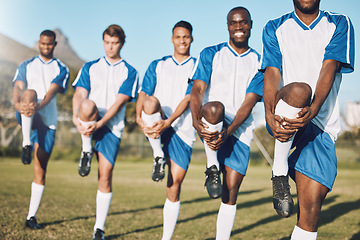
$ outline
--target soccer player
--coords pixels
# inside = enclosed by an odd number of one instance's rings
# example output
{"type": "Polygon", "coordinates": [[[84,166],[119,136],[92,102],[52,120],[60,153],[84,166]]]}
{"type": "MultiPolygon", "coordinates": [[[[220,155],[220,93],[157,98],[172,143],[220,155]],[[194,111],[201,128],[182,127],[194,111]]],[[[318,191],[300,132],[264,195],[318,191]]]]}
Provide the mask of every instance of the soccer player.
{"type": "Polygon", "coordinates": [[[54,145],[57,121],[56,93],[66,93],[69,76],[69,70],[61,61],[53,57],[53,53],[56,45],[56,36],[54,32],[50,30],[44,30],[41,34],[38,42],[40,55],[25,61],[19,66],[13,80],[13,99],[17,120],[22,125],[23,144],[22,155],[21,159],[24,164],[30,164],[32,160],[32,150],[34,150],[34,178],[31,187],[31,194],[29,210],[26,220],[26,227],[33,229],[40,229],[41,225],[38,224],[35,216],[41,200],[45,185],[45,181],[47,165],[54,145]]]}
{"type": "MultiPolygon", "coordinates": [[[[263,55],[261,69],[265,71],[264,84],[264,100],[266,121],[272,135],[281,142],[293,141],[288,145],[296,148],[289,158],[287,148],[274,149],[277,153],[286,159],[288,158],[289,174],[296,182],[298,201],[298,221],[292,233],[291,239],[316,239],[318,225],[322,204],[327,194],[332,188],[337,172],[337,160],[334,144],[340,131],[340,117],[338,101],[338,93],[340,86],[342,73],[349,73],[354,71],[354,30],[349,18],[345,15],[319,10],[320,0],[293,0],[295,10],[267,23],[263,31],[263,55]],[[283,112],[291,112],[295,112],[293,116],[281,117],[283,112]]],[[[284,168],[278,172],[279,176],[286,176],[281,179],[277,176],[273,177],[274,199],[275,209],[283,216],[287,216],[290,204],[288,178],[286,174],[288,169],[284,168]]]]}
{"type": "Polygon", "coordinates": [[[220,180],[219,171],[223,171],[223,181],[222,192],[218,192],[222,199],[217,219],[216,239],[229,239],[236,214],[236,202],[240,186],[248,166],[250,151],[250,144],[253,136],[254,122],[251,112],[256,103],[261,100],[263,84],[263,74],[258,72],[260,56],[254,49],[250,48],[248,43],[252,26],[252,21],[249,11],[242,6],[231,9],[227,16],[227,23],[229,35],[229,41],[205,48],[201,52],[192,75],[193,85],[191,92],[190,106],[193,119],[193,125],[201,137],[212,151],[217,151],[216,157],[220,165],[206,169],[206,173],[210,172],[205,183],[210,182],[212,193],[216,193],[220,180]]]}
{"type": "Polygon", "coordinates": [[[185,21],[180,21],[173,26],[171,40],[174,46],[174,54],[152,62],[145,74],[137,102],[136,110],[137,114],[137,122],[147,137],[153,149],[154,157],[154,166],[152,177],[153,181],[158,181],[165,177],[164,169],[165,159],[167,159],[169,167],[166,194],[167,198],[163,210],[163,233],[162,240],[171,239],[177,220],[180,209],[180,189],[189,165],[192,151],[192,147],[195,140],[195,130],[192,126],[192,120],[189,107],[191,84],[188,84],[188,78],[194,66],[196,60],[190,56],[190,46],[193,40],[192,35],[192,28],[191,24],[185,21]],[[164,145],[161,149],[161,141],[164,145]]]}
{"type": "MultiPolygon", "coordinates": [[[[116,158],[119,148],[122,134],[125,124],[124,120],[125,116],[125,106],[127,102],[136,98],[138,82],[138,72],[120,56],[120,52],[125,42],[125,34],[122,28],[117,25],[110,25],[103,33],[103,42],[106,55],[96,60],[84,64],[73,84],[75,91],[73,98],[73,122],[81,135],[87,136],[91,147],[91,139],[95,140],[94,151],[97,156],[99,164],[98,175],[98,188],[96,200],[96,221],[94,226],[93,239],[104,239],[104,228],[105,222],[112,198],[112,174],[116,158]]],[[[87,162],[84,164],[80,162],[80,166],[88,166],[87,162]]]]}

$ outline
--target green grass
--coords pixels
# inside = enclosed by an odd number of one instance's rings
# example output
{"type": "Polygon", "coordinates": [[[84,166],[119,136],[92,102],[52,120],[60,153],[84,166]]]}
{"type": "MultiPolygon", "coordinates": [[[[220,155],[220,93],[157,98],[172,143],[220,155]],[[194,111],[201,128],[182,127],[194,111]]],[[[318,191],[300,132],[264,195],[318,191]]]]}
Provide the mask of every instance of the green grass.
{"type": "MultiPolygon", "coordinates": [[[[97,162],[93,162],[91,174],[83,179],[77,174],[77,163],[73,161],[57,160],[49,163],[46,187],[37,216],[40,223],[44,225],[44,229],[35,231],[24,228],[24,221],[27,214],[30,195],[30,186],[33,175],[32,166],[22,166],[20,159],[7,158],[0,160],[0,239],[91,239],[92,230],[95,220],[95,200],[97,188],[97,162]]],[[[119,158],[114,171],[113,188],[113,197],[106,224],[106,239],[161,239],[162,231],[162,209],[165,198],[165,181],[158,183],[153,182],[150,177],[152,164],[150,159],[144,160],[119,158]]],[[[242,185],[238,199],[237,213],[231,239],[288,239],[296,222],[296,214],[287,219],[280,218],[273,209],[270,175],[271,169],[263,164],[250,165],[247,175],[242,185]]],[[[333,190],[328,196],[323,206],[318,236],[318,240],[341,239],[360,239],[360,168],[350,169],[346,168],[338,170],[338,176],[333,190]]],[[[216,219],[220,200],[213,200],[209,198],[204,187],[204,161],[198,158],[193,161],[183,184],[181,198],[181,210],[173,239],[214,239],[216,219]]],[[[296,199],[295,188],[292,183],[292,192],[296,199]]]]}

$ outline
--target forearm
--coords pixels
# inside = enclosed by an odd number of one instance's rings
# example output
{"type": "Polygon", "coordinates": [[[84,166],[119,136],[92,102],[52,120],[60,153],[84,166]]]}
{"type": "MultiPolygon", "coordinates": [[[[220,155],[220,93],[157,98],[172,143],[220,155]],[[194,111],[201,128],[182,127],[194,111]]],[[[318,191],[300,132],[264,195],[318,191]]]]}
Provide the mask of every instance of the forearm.
{"type": "Polygon", "coordinates": [[[103,127],[107,122],[115,116],[118,112],[122,110],[122,109],[126,104],[126,102],[130,100],[130,97],[122,94],[118,94],[116,101],[106,112],[102,118],[98,121],[97,122],[97,128],[103,127]]]}
{"type": "Polygon", "coordinates": [[[271,115],[274,115],[275,112],[276,96],[279,89],[281,79],[280,70],[274,67],[267,67],[265,71],[264,77],[263,96],[265,111],[265,117],[267,117],[271,115]]]}
{"type": "Polygon", "coordinates": [[[38,104],[36,108],[37,111],[41,110],[43,108],[55,97],[57,93],[60,89],[60,86],[59,86],[55,84],[51,84],[49,91],[46,93],[44,99],[40,102],[38,104]]]}
{"type": "Polygon", "coordinates": [[[14,108],[18,111],[20,111],[20,100],[21,94],[24,90],[25,86],[22,82],[18,81],[16,83],[15,81],[13,92],[13,96],[14,108]]]}
{"type": "Polygon", "coordinates": [[[312,118],[313,118],[317,115],[330,92],[334,82],[337,69],[339,68],[340,64],[338,61],[332,60],[325,60],[323,63],[322,68],[320,72],[319,77],[314,94],[312,102],[310,106],[311,114],[312,118]]]}
{"type": "Polygon", "coordinates": [[[141,119],[141,115],[143,110],[143,106],[144,100],[146,96],[146,93],[141,91],[138,96],[138,98],[136,104],[136,121],[138,122],[139,119],[141,119]]]}
{"type": "Polygon", "coordinates": [[[171,116],[168,118],[169,124],[170,125],[188,108],[190,101],[190,95],[186,95],[182,101],[179,104],[171,116]]]}
{"type": "Polygon", "coordinates": [[[193,122],[194,122],[200,119],[201,117],[200,111],[201,109],[204,97],[204,91],[205,91],[204,87],[202,87],[199,81],[201,80],[195,80],[193,87],[191,91],[190,98],[190,108],[193,120],[193,122]]]}

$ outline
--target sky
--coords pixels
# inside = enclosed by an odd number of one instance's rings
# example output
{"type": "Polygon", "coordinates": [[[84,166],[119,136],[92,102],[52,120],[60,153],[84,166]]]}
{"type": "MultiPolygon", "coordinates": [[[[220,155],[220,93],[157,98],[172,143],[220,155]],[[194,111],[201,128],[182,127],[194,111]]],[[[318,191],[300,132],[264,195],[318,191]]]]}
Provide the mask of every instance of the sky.
{"type": "MultiPolygon", "coordinates": [[[[83,60],[90,61],[98,58],[104,55],[102,40],[102,32],[111,24],[118,24],[124,29],[126,36],[126,42],[121,52],[121,56],[138,70],[141,80],[149,64],[154,60],[173,53],[173,46],[170,40],[173,25],[180,20],[186,20],[192,24],[194,41],[191,48],[191,55],[196,57],[204,47],[228,41],[228,35],[226,21],[226,15],[233,7],[242,6],[246,7],[251,13],[253,24],[250,41],[250,46],[261,53],[262,49],[261,37],[263,28],[268,20],[276,18],[285,13],[293,11],[293,5],[292,0],[220,0],[184,0],[180,1],[168,0],[108,0],[104,1],[94,0],[63,0],[59,1],[37,0],[0,0],[0,33],[5,35],[29,47],[33,46],[42,30],[59,28],[68,39],[72,47],[83,60]]],[[[359,56],[360,40],[357,34],[360,27],[359,0],[321,0],[320,9],[345,14],[350,18],[355,28],[356,48],[355,56],[359,56]]],[[[360,68],[359,59],[355,58],[355,72],[350,74],[344,74],[339,96],[341,110],[345,112],[345,102],[350,101],[360,101],[360,68]]]]}

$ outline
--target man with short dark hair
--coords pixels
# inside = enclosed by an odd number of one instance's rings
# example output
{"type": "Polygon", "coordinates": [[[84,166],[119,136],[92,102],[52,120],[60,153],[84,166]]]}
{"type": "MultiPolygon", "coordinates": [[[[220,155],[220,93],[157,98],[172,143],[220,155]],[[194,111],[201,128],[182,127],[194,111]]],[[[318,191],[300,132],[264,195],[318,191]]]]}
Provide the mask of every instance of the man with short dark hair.
{"type": "Polygon", "coordinates": [[[79,165],[79,175],[86,176],[90,171],[90,164],[92,152],[96,153],[99,162],[98,179],[98,188],[96,200],[96,221],[94,227],[93,239],[104,239],[104,228],[105,222],[112,198],[112,176],[113,170],[120,144],[122,134],[125,124],[125,106],[127,102],[136,98],[138,83],[138,72],[120,56],[120,52],[125,42],[125,35],[123,29],[117,25],[111,25],[103,32],[103,39],[106,56],[87,63],[83,66],[73,84],[75,91],[73,98],[73,122],[82,136],[83,146],[83,152],[88,154],[82,154],[79,165]],[[94,150],[91,145],[91,140],[95,140],[94,150]]]}
{"type": "Polygon", "coordinates": [[[155,182],[164,178],[165,174],[164,166],[166,158],[169,167],[166,194],[167,198],[163,210],[163,233],[162,240],[171,239],[176,224],[180,209],[180,189],[189,165],[192,151],[192,147],[195,140],[195,131],[192,125],[192,121],[189,107],[190,93],[192,84],[188,85],[188,78],[195,64],[195,59],[190,56],[190,47],[193,40],[192,35],[192,28],[191,24],[185,21],[180,21],[173,27],[171,40],[174,46],[174,54],[152,62],[145,74],[137,102],[137,122],[149,140],[152,147],[154,156],[152,178],[155,182]],[[163,149],[161,146],[163,142],[163,149]]]}
{"type": "Polygon", "coordinates": [[[322,204],[327,194],[332,188],[337,172],[337,163],[335,147],[335,142],[340,131],[340,115],[338,101],[338,96],[341,80],[341,73],[349,73],[354,71],[354,30],[349,18],[344,15],[319,10],[320,0],[293,0],[294,6],[294,11],[268,22],[263,31],[263,55],[261,69],[265,72],[264,83],[264,98],[266,122],[270,132],[276,139],[275,156],[273,174],[273,193],[274,206],[279,215],[286,217],[290,215],[293,204],[289,190],[288,175],[292,177],[296,183],[298,202],[298,219],[297,224],[294,228],[291,239],[296,240],[313,240],[317,238],[317,232],[322,204]],[[291,147],[296,148],[288,158],[291,147]]]}
{"type": "Polygon", "coordinates": [[[22,161],[25,164],[30,164],[32,160],[32,150],[34,150],[34,178],[31,188],[31,194],[29,210],[26,222],[26,227],[33,229],[38,229],[42,227],[37,223],[35,216],[38,209],[42,196],[44,190],[47,165],[54,145],[57,122],[56,93],[66,93],[69,76],[69,70],[61,61],[53,57],[54,49],[56,45],[56,37],[54,32],[50,30],[45,30],[40,35],[39,45],[40,55],[23,62],[19,67],[13,80],[13,84],[14,88],[13,95],[14,106],[16,110],[16,116],[18,121],[22,127],[23,142],[22,161]]]}
{"type": "Polygon", "coordinates": [[[253,136],[254,122],[251,112],[256,103],[261,100],[263,83],[263,74],[258,71],[260,56],[255,50],[249,47],[248,43],[252,26],[252,21],[249,11],[243,7],[236,7],[227,14],[227,23],[229,35],[229,41],[205,48],[201,52],[192,75],[193,85],[191,93],[190,106],[193,119],[193,126],[204,141],[207,158],[206,185],[210,197],[214,198],[223,197],[220,207],[217,220],[216,239],[229,239],[236,214],[236,203],[239,189],[248,167],[250,152],[250,144],[253,136]],[[223,171],[223,187],[220,181],[220,171],[223,171]]]}

